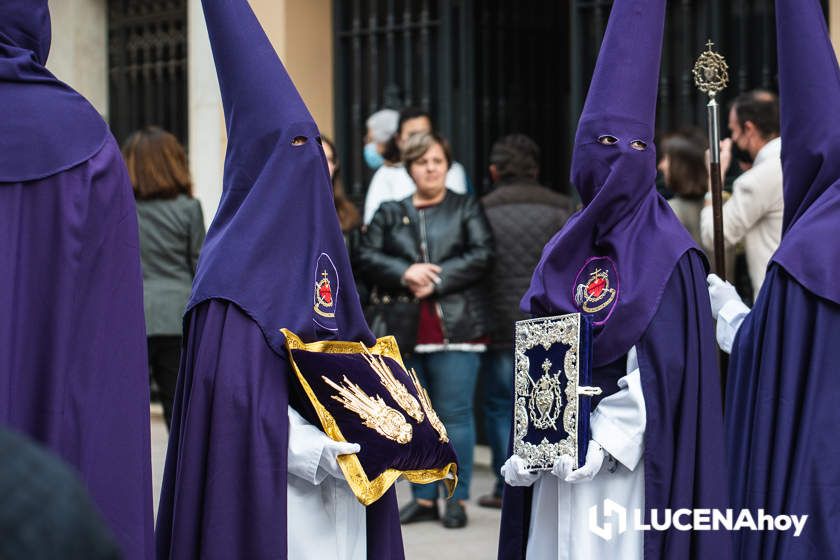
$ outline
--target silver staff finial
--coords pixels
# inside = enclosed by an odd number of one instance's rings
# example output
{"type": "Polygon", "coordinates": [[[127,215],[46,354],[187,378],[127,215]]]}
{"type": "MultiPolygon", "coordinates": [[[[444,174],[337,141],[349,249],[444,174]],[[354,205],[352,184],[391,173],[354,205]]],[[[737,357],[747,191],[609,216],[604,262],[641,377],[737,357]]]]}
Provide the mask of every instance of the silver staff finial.
{"type": "Polygon", "coordinates": [[[695,64],[693,71],[696,86],[703,92],[714,98],[721,91],[726,88],[729,82],[728,65],[722,55],[713,50],[714,44],[710,39],[706,44],[707,50],[701,54],[695,64]]]}

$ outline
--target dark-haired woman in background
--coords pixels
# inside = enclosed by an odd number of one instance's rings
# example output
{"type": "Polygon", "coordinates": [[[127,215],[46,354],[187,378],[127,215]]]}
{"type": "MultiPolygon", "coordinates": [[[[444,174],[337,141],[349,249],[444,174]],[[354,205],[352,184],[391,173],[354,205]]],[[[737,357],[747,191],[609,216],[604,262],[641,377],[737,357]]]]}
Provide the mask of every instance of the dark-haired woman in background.
{"type": "MultiPolygon", "coordinates": [[[[668,202],[680,221],[689,232],[699,248],[703,250],[700,226],[700,215],[704,205],[704,197],[708,190],[709,175],[706,160],[707,141],[704,132],[695,128],[687,128],[666,135],[661,144],[662,158],[657,167],[663,174],[666,186],[675,194],[668,202]]],[[[725,265],[730,275],[735,270],[735,249],[726,251],[725,265]]],[[[707,255],[714,270],[714,258],[713,251],[708,251],[707,255]]],[[[729,193],[723,192],[724,201],[728,199],[729,193]]]]}
{"type": "Polygon", "coordinates": [[[141,257],[143,272],[144,302],[150,371],[159,389],[167,428],[171,423],[172,403],[179,369],[183,311],[190,294],[199,254],[205,235],[203,216],[200,202],[192,197],[192,183],[184,149],[173,135],[157,127],[147,127],[133,133],[124,144],[123,153],[136,198],[139,223],[141,257]]]}

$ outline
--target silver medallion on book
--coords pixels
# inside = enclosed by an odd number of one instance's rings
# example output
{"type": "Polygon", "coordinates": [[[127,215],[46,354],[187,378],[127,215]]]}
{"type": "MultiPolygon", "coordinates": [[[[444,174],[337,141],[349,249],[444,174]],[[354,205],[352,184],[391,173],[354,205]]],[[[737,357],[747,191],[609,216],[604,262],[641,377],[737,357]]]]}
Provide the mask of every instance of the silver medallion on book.
{"type": "MultiPolygon", "coordinates": [[[[581,398],[601,394],[600,388],[581,385],[581,314],[574,313],[565,315],[520,321],[515,325],[515,352],[514,453],[522,458],[531,470],[550,470],[557,459],[564,455],[571,457],[577,465],[579,458],[579,436],[588,438],[590,434],[579,434],[578,413],[589,413],[589,399],[583,399],[585,406],[581,406],[581,398]],[[531,363],[534,353],[542,355],[537,363],[531,363]],[[538,441],[534,441],[534,432],[539,432],[538,441]],[[539,347],[543,348],[541,352],[532,352],[539,347]]],[[[589,376],[587,362],[585,381],[589,376]]]]}

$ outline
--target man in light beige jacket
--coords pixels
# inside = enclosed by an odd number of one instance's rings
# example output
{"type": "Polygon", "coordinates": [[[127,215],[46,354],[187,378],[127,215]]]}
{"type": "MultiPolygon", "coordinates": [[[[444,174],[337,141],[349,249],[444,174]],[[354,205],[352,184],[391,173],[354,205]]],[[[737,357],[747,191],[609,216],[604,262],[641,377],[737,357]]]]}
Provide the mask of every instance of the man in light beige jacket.
{"type": "MultiPolygon", "coordinates": [[[[752,166],[735,180],[732,195],[723,207],[723,227],[726,244],[730,247],[744,240],[748,270],[755,299],[765,278],[767,264],[779,245],[782,231],[783,205],[781,154],[781,140],[779,136],[779,111],[778,96],[766,91],[753,91],[741,95],[734,101],[730,110],[728,124],[732,138],[721,142],[721,161],[722,173],[724,177],[732,160],[733,143],[753,161],[752,166]]],[[[706,206],[701,213],[700,225],[703,244],[710,251],[713,247],[713,227],[711,197],[707,195],[706,206]]]]}

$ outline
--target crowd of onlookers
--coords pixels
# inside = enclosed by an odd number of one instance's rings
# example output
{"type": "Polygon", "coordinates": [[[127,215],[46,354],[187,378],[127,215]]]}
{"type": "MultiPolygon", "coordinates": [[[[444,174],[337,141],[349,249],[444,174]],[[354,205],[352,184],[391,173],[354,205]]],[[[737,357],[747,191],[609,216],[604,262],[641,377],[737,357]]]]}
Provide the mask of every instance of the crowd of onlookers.
{"type": "MultiPolygon", "coordinates": [[[[479,395],[485,435],[491,448],[494,473],[508,455],[513,369],[513,322],[525,317],[518,309],[544,245],[572,214],[575,204],[571,198],[540,185],[540,149],[532,139],[519,133],[497,139],[488,158],[492,189],[481,198],[475,195],[463,166],[454,159],[449,142],[436,131],[431,114],[415,107],[401,110],[381,109],[368,118],[363,159],[373,173],[362,209],[357,208],[343,188],[337,146],[325,136],[321,140],[332,184],[336,213],[346,242],[367,320],[376,336],[395,335],[409,367],[418,373],[447,429],[460,460],[459,485],[441,515],[436,504],[440,491],[434,484],[413,487],[414,499],[400,511],[403,523],[440,519],[446,527],[464,527],[476,437],[474,395],[479,395]]],[[[169,424],[179,361],[182,310],[188,298],[205,230],[199,201],[194,199],[185,151],[172,134],[150,126],[133,134],[122,147],[138,206],[150,372],[169,424]]],[[[778,98],[770,92],[744,93],[733,102],[727,119],[731,137],[720,144],[723,177],[740,174],[729,187],[723,213],[727,249],[726,272],[733,276],[737,251],[744,254],[753,295],[758,293],[768,261],[781,237],[782,201],[778,98]],[[728,168],[735,161],[739,168],[734,174],[728,168]]],[[[706,134],[697,129],[683,129],[661,137],[659,166],[669,204],[700,247],[706,249],[712,262],[712,226],[706,134]]],[[[481,506],[500,507],[503,480],[499,477],[492,493],[478,499],[481,506]]]]}

